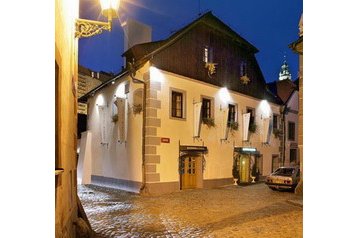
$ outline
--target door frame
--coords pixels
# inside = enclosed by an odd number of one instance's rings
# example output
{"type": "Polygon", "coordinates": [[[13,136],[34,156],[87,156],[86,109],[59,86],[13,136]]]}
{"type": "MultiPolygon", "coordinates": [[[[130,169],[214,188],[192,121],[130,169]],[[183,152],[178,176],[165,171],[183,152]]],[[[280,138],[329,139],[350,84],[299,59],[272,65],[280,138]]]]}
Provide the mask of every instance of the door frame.
{"type": "Polygon", "coordinates": [[[202,153],[198,153],[190,152],[191,153],[186,153],[180,156],[179,159],[179,169],[178,167],[179,174],[179,178],[180,190],[189,189],[191,188],[183,188],[183,172],[182,172],[184,168],[182,168],[183,164],[183,160],[187,159],[190,157],[195,157],[196,159],[195,171],[196,177],[196,184],[194,188],[191,189],[202,188],[203,186],[203,180],[204,160],[204,156],[202,153]]]}

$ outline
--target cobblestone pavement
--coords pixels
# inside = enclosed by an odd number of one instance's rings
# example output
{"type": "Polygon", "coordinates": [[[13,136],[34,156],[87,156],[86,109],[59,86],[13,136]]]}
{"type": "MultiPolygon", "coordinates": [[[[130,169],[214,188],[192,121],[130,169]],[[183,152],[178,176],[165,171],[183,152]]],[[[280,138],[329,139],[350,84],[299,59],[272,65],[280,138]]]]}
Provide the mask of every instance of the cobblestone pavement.
{"type": "Polygon", "coordinates": [[[250,238],[267,237],[294,238],[303,236],[302,207],[292,205],[286,201],[297,199],[297,195],[287,192],[271,191],[264,183],[248,186],[228,186],[216,189],[205,189],[187,190],[159,196],[141,196],[119,190],[89,185],[78,186],[79,195],[92,227],[99,237],[186,237],[235,237],[250,238]]]}

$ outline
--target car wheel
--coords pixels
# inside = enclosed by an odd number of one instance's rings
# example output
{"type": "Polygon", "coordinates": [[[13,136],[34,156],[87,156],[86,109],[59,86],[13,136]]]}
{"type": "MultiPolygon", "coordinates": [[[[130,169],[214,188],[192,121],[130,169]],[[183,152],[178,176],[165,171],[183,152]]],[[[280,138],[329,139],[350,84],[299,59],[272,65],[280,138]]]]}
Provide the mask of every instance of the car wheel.
{"type": "Polygon", "coordinates": [[[278,190],[274,187],[268,187],[272,190],[275,191],[278,190]]]}

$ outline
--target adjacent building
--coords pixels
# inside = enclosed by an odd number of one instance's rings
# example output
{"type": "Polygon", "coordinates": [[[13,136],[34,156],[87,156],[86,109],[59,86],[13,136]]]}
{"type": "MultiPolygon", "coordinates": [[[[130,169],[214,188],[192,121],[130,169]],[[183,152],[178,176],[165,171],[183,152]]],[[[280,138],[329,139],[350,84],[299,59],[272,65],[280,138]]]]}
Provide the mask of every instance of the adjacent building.
{"type": "Polygon", "coordinates": [[[273,114],[273,134],[280,139],[280,156],[273,161],[272,170],[274,170],[281,166],[295,166],[300,164],[298,149],[298,122],[299,98],[298,83],[299,79],[292,81],[291,76],[287,62],[285,59],[280,71],[278,80],[267,84],[269,90],[276,95],[281,100],[283,104],[280,111],[280,114],[273,114]]]}
{"type": "Polygon", "coordinates": [[[301,180],[299,184],[296,189],[296,193],[301,193],[302,195],[303,189],[303,16],[302,14],[299,23],[299,38],[294,42],[289,45],[290,48],[299,55],[299,106],[300,104],[299,109],[298,140],[299,154],[300,160],[301,180]]]}
{"type": "MultiPolygon", "coordinates": [[[[81,97],[104,82],[110,79],[114,76],[113,74],[101,71],[102,72],[97,72],[83,66],[79,65],[78,68],[78,91],[77,95],[79,99],[81,97]]],[[[78,103],[78,114],[88,115],[87,114],[87,105],[84,103],[78,103]]]]}
{"type": "Polygon", "coordinates": [[[75,19],[78,18],[79,4],[78,0],[72,1],[56,0],[55,3],[55,114],[55,182],[55,227],[56,237],[76,237],[75,225],[74,224],[77,220],[78,216],[77,199],[77,192],[76,169],[77,165],[76,152],[76,139],[77,95],[77,77],[78,41],[75,37],[75,31],[74,27],[75,19]]]}
{"type": "Polygon", "coordinates": [[[208,12],[164,40],[138,44],[131,47],[123,55],[126,59],[126,67],[120,74],[97,87],[79,99],[88,104],[88,130],[83,134],[86,141],[81,144],[81,149],[83,164],[87,164],[82,171],[85,182],[117,187],[132,191],[151,194],[171,192],[191,188],[209,188],[233,183],[233,177],[237,177],[240,183],[251,183],[271,173],[274,159],[280,156],[280,140],[273,135],[274,115],[279,115],[282,101],[267,89],[262,73],[255,57],[257,49],[210,12],[208,12]]]}
{"type": "MultiPolygon", "coordinates": [[[[113,74],[101,71],[102,72],[97,72],[80,65],[78,67],[78,83],[77,98],[81,97],[104,82],[110,79],[114,76],[113,74]]],[[[81,136],[81,133],[87,129],[87,104],[78,102],[77,111],[77,136],[79,140],[81,136]]],[[[77,143],[77,147],[79,148],[80,143],[77,143]]]]}

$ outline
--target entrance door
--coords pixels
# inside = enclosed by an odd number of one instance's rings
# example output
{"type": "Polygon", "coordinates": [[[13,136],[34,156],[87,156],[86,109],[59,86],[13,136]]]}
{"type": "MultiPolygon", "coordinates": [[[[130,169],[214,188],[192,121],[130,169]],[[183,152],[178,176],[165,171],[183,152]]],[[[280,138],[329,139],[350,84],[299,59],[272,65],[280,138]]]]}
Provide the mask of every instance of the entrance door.
{"type": "Polygon", "coordinates": [[[199,184],[198,178],[201,173],[200,169],[201,157],[188,155],[188,156],[183,157],[181,163],[181,175],[182,189],[197,188],[199,184]]]}
{"type": "Polygon", "coordinates": [[[241,155],[240,158],[240,182],[246,183],[244,182],[249,182],[250,170],[250,157],[247,155],[241,155]]]}

